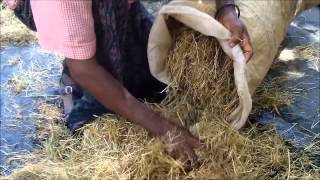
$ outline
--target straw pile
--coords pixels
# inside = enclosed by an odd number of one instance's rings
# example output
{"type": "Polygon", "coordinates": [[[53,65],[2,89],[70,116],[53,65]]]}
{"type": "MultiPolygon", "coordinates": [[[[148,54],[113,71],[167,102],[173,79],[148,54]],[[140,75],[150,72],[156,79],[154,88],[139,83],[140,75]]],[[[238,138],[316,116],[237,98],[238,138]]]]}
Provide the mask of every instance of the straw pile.
{"type": "Polygon", "coordinates": [[[50,122],[50,133],[42,150],[32,157],[32,162],[13,174],[9,179],[153,179],[280,179],[297,177],[311,179],[319,177],[319,173],[308,159],[289,150],[282,140],[275,133],[271,128],[260,128],[253,126],[239,132],[232,129],[228,126],[226,119],[236,106],[238,102],[232,75],[232,62],[221,50],[215,39],[209,38],[189,30],[183,29],[176,34],[176,43],[169,57],[167,65],[172,76],[172,82],[169,87],[171,93],[162,104],[152,108],[166,116],[176,120],[189,129],[197,136],[207,144],[206,148],[197,152],[202,165],[188,173],[183,170],[181,162],[176,161],[165,153],[170,146],[162,143],[159,139],[149,139],[146,131],[127,122],[123,119],[115,116],[107,116],[101,117],[95,122],[83,128],[80,132],[81,136],[71,136],[56,122],[50,122]]]}

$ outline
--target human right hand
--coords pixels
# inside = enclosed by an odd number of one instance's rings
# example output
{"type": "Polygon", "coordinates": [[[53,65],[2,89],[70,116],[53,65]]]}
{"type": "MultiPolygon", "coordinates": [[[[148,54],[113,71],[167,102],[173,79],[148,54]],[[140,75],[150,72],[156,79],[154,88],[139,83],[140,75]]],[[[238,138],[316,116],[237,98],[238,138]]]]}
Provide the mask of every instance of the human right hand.
{"type": "Polygon", "coordinates": [[[199,149],[203,147],[203,144],[201,144],[200,140],[194,136],[186,129],[181,127],[175,126],[174,128],[167,132],[165,136],[164,135],[164,140],[171,145],[169,149],[168,150],[169,155],[173,157],[174,159],[179,160],[183,163],[185,169],[183,170],[188,171],[189,171],[199,166],[199,163],[198,158],[195,152],[196,149],[199,149]]]}
{"type": "Polygon", "coordinates": [[[82,61],[67,59],[66,63],[70,70],[72,78],[84,89],[94,96],[98,100],[108,109],[125,117],[130,121],[140,126],[148,131],[151,136],[162,138],[166,143],[173,144],[170,152],[169,153],[174,158],[182,161],[186,166],[186,171],[191,167],[197,165],[197,157],[194,150],[201,147],[201,142],[187,130],[178,126],[171,121],[164,118],[158,113],[155,112],[143,103],[138,100],[127,91],[120,82],[115,79],[111,74],[100,66],[96,61],[95,56],[94,58],[82,61]]]}

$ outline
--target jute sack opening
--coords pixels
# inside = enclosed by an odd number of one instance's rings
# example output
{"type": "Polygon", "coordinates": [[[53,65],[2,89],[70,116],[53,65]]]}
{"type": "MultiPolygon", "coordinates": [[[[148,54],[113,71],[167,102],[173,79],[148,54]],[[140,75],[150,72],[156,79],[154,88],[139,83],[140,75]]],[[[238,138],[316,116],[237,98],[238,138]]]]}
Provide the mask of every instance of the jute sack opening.
{"type": "Polygon", "coordinates": [[[279,47],[284,38],[290,23],[297,14],[307,8],[320,4],[319,1],[298,0],[288,1],[271,0],[259,1],[239,1],[239,5],[241,12],[241,20],[246,24],[251,40],[254,51],[254,55],[250,63],[246,65],[243,53],[239,45],[231,49],[227,43],[230,38],[231,34],[223,25],[213,18],[216,11],[215,2],[211,0],[204,1],[192,0],[175,0],[162,7],[150,33],[148,49],[148,55],[150,70],[153,76],[164,83],[170,84],[170,77],[165,65],[169,53],[174,43],[172,38],[168,21],[170,17],[188,27],[205,35],[216,38],[224,51],[233,60],[234,72],[234,78],[239,98],[239,105],[229,117],[229,121],[234,129],[239,129],[245,124],[250,112],[252,108],[252,102],[251,95],[264,78],[278,52],[279,47]]]}

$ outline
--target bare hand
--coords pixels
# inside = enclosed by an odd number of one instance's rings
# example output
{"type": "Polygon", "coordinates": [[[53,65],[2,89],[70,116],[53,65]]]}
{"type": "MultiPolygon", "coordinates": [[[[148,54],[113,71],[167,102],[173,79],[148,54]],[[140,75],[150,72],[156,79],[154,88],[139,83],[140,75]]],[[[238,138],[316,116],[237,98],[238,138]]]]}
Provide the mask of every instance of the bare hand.
{"type": "Polygon", "coordinates": [[[165,137],[164,136],[165,140],[166,141],[172,145],[170,149],[168,151],[171,156],[175,159],[180,160],[184,165],[185,171],[189,171],[193,168],[197,168],[199,165],[198,158],[195,152],[195,149],[199,149],[203,146],[198,138],[194,137],[189,131],[183,128],[179,127],[175,127],[170,132],[169,130],[165,137]]]}
{"type": "Polygon", "coordinates": [[[217,20],[221,22],[232,34],[232,36],[229,42],[230,47],[234,48],[233,47],[240,43],[240,45],[243,51],[245,56],[246,62],[250,62],[249,61],[253,55],[253,50],[251,44],[249,35],[246,26],[242,23],[233,7],[225,7],[219,11],[219,13],[217,17],[217,20]]]}

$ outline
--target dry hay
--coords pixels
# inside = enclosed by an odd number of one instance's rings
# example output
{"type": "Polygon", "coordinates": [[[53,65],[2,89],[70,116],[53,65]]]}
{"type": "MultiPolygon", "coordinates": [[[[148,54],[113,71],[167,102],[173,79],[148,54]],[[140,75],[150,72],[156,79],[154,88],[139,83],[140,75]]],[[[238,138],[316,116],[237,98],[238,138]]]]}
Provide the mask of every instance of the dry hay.
{"type": "Polygon", "coordinates": [[[229,57],[225,55],[215,39],[206,37],[189,31],[183,28],[176,31],[176,44],[167,61],[167,68],[171,77],[170,91],[169,95],[163,104],[166,110],[162,111],[166,113],[170,112],[171,116],[177,115],[176,119],[184,120],[183,124],[190,127],[191,123],[199,122],[202,112],[210,112],[211,118],[221,121],[222,120],[226,120],[228,115],[233,112],[238,104],[238,98],[235,86],[233,80],[233,64],[229,57]]]}
{"type": "Polygon", "coordinates": [[[0,34],[0,40],[1,46],[3,46],[9,44],[26,44],[33,43],[37,42],[37,39],[35,33],[30,30],[15,17],[14,13],[10,10],[3,7],[3,3],[0,3],[0,17],[1,15],[0,22],[1,29],[0,34]]]}
{"type": "MultiPolygon", "coordinates": [[[[45,78],[49,78],[47,76],[49,73],[41,68],[36,68],[34,69],[27,70],[23,69],[20,69],[15,72],[12,76],[6,83],[4,89],[8,91],[10,95],[14,96],[23,93],[27,93],[32,94],[32,92],[35,92],[43,90],[53,83],[44,81],[45,78]]],[[[31,67],[34,64],[30,64],[31,67]]],[[[22,66],[18,67],[21,68],[22,66]]]]}
{"type": "Polygon", "coordinates": [[[254,101],[253,107],[254,107],[253,111],[261,111],[266,110],[270,111],[275,112],[280,115],[279,108],[279,107],[284,106],[290,106],[294,101],[294,97],[293,92],[286,91],[282,89],[281,88],[281,83],[285,81],[287,78],[283,76],[282,76],[271,79],[271,80],[264,80],[261,85],[257,88],[255,93],[253,97],[253,103],[254,101]]]}
{"type": "Polygon", "coordinates": [[[165,116],[175,119],[188,128],[206,144],[206,148],[197,152],[202,165],[188,173],[183,170],[181,162],[176,161],[165,153],[170,146],[161,143],[160,139],[150,139],[146,131],[116,116],[104,116],[80,130],[81,136],[70,136],[58,122],[50,121],[49,135],[43,149],[31,158],[33,162],[13,174],[9,179],[156,179],[286,179],[301,178],[314,179],[320,175],[318,170],[306,156],[291,152],[278,135],[270,128],[261,128],[253,126],[239,132],[231,129],[225,121],[228,115],[237,106],[237,99],[232,76],[232,63],[229,58],[225,56],[215,40],[184,29],[176,38],[176,43],[168,61],[169,72],[173,75],[168,98],[160,105],[154,108],[165,116]]]}
{"type": "Polygon", "coordinates": [[[319,72],[320,72],[320,45],[318,44],[316,45],[310,45],[302,46],[298,46],[296,50],[297,50],[298,57],[305,60],[309,61],[313,64],[312,67],[314,69],[319,72]]]}
{"type": "Polygon", "coordinates": [[[20,93],[24,90],[29,86],[29,82],[25,79],[20,78],[20,76],[14,75],[13,75],[11,79],[7,81],[6,87],[12,94],[16,95],[20,93]]]}
{"type": "Polygon", "coordinates": [[[296,48],[298,56],[300,57],[298,58],[302,58],[307,60],[320,62],[320,46],[318,45],[307,45],[305,46],[299,46],[296,48]]]}
{"type": "MultiPolygon", "coordinates": [[[[56,55],[53,59],[48,62],[44,64],[42,58],[36,57],[31,59],[30,62],[23,62],[21,57],[13,57],[8,60],[7,64],[3,64],[3,67],[8,66],[12,67],[15,66],[14,72],[12,74],[10,78],[3,86],[3,90],[7,91],[9,95],[15,96],[21,94],[23,94],[28,97],[33,96],[43,96],[43,91],[49,87],[53,87],[57,86],[54,79],[57,75],[56,74],[60,65],[61,65],[62,59],[60,56],[56,55]]],[[[51,54],[45,54],[44,57],[49,57],[51,54]]]]}

